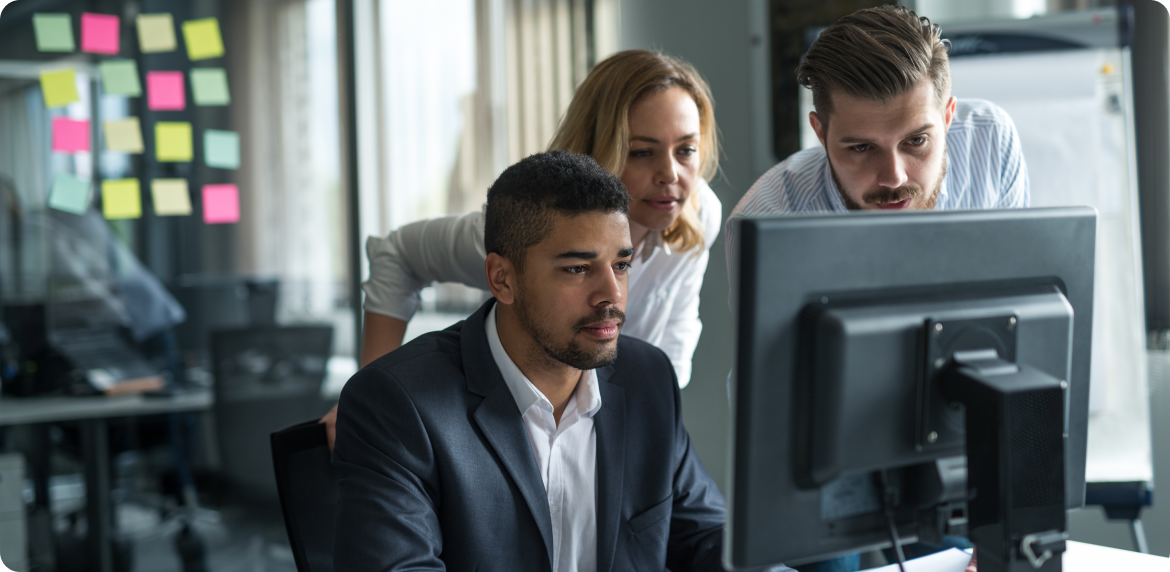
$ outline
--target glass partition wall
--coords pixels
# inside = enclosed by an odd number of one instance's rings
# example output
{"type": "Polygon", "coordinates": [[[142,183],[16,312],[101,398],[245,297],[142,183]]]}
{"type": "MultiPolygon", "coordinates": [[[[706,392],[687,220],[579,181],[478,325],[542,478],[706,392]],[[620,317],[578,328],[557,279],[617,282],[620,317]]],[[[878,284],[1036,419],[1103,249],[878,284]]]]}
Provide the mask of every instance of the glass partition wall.
{"type": "Polygon", "coordinates": [[[335,324],[334,354],[353,356],[352,321],[356,302],[349,297],[344,200],[339,173],[335,5],[332,0],[248,0],[233,2],[113,1],[23,2],[8,7],[0,24],[0,179],[5,198],[0,228],[0,297],[15,345],[36,346],[38,317],[59,303],[49,285],[59,279],[76,279],[122,310],[121,325],[143,339],[172,330],[193,377],[206,370],[206,335],[217,328],[309,322],[335,324]]]}

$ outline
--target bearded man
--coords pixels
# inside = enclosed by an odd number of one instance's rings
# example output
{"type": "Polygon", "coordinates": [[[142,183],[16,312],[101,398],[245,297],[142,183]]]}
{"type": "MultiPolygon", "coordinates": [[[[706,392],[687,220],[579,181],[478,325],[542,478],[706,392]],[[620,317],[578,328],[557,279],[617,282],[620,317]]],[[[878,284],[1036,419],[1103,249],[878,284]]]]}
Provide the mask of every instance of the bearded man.
{"type": "MultiPolygon", "coordinates": [[[[1029,180],[1016,129],[1009,115],[990,101],[957,99],[952,96],[947,45],[938,26],[901,5],[862,9],[837,21],[813,42],[796,72],[799,83],[812,91],[814,110],[808,118],[822,146],[796,152],[763,175],[736,205],[726,226],[729,276],[735,293],[734,253],[736,218],[807,212],[839,212],[869,210],[1025,208],[1029,201],[1029,180]]],[[[858,555],[796,567],[801,572],[852,572],[858,569],[858,555]]],[[[906,548],[908,557],[920,556],[948,546],[970,547],[964,539],[948,537],[942,547],[916,544],[906,548]]]]}
{"type": "MultiPolygon", "coordinates": [[[[1030,186],[1016,128],[1005,111],[989,101],[959,100],[952,96],[947,49],[938,26],[902,6],[884,6],[856,12],[843,18],[822,33],[811,46],[797,70],[798,81],[812,91],[814,107],[808,118],[822,146],[797,152],[765,173],[739,202],[731,216],[858,210],[1022,208],[1028,206],[1030,186]]],[[[734,224],[726,225],[729,238],[733,238],[734,224]]]]}
{"type": "Polygon", "coordinates": [[[441,332],[424,335],[364,367],[342,391],[333,461],[340,474],[334,558],[336,571],[406,570],[606,572],[614,570],[720,571],[725,500],[694,453],[681,418],[680,394],[671,363],[661,349],[622,335],[628,273],[633,252],[627,216],[630,198],[621,182],[585,155],[551,152],[532,156],[507,169],[489,189],[485,218],[486,275],[494,297],[468,319],[441,332]]]}

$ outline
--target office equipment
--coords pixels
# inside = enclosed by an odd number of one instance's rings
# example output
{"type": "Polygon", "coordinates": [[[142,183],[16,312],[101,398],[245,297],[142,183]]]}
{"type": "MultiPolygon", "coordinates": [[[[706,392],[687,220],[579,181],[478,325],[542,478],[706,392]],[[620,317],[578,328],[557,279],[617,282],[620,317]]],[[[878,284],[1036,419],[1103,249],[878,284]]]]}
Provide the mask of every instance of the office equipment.
{"type": "Polygon", "coordinates": [[[211,332],[215,330],[238,329],[248,327],[274,326],[276,322],[276,309],[280,291],[280,283],[277,279],[234,275],[207,274],[201,275],[190,274],[179,276],[170,287],[172,294],[187,311],[187,321],[175,327],[181,351],[203,356],[208,350],[211,332]]]}
{"type": "Polygon", "coordinates": [[[238,489],[253,498],[276,500],[277,492],[269,449],[268,435],[279,429],[315,416],[319,418],[328,408],[320,393],[332,347],[333,327],[325,325],[218,330],[212,334],[211,349],[214,377],[216,428],[223,475],[238,489]]]}
{"type": "Polygon", "coordinates": [[[725,561],[734,568],[813,561],[837,554],[889,545],[890,516],[902,541],[960,533],[968,520],[984,572],[1017,568],[997,567],[997,558],[1022,558],[1021,542],[1031,534],[1053,532],[1051,548],[1029,542],[1039,560],[1046,548],[1058,553],[1066,509],[1083,504],[1091,336],[1096,216],[1089,208],[925,213],[824,215],[740,221],[737,349],[734,374],[733,467],[725,561]],[[951,408],[953,400],[964,403],[973,416],[951,408]],[[1013,393],[1024,386],[1032,395],[1013,393]]]}
{"type": "MultiPolygon", "coordinates": [[[[208,410],[214,401],[210,392],[198,392],[163,398],[148,399],[138,395],[75,397],[28,397],[0,399],[0,426],[28,425],[64,421],[80,421],[82,453],[85,463],[85,476],[87,496],[86,515],[88,540],[86,548],[88,558],[94,572],[113,572],[113,528],[112,505],[109,494],[111,487],[107,422],[109,418],[208,410]]],[[[47,484],[37,492],[40,499],[47,499],[47,484]]]]}
{"type": "MultiPolygon", "coordinates": [[[[91,387],[93,391],[101,392],[111,390],[118,383],[137,379],[156,378],[156,385],[161,386],[158,369],[146,361],[122,334],[124,324],[128,321],[111,284],[97,281],[55,278],[50,280],[46,313],[48,342],[91,387]]],[[[62,386],[69,381],[47,379],[40,389],[47,390],[62,386]]]]}
{"type": "Polygon", "coordinates": [[[336,472],[332,465],[324,425],[315,419],[271,433],[272,455],[280,501],[295,561],[299,572],[333,572],[334,513],[338,494],[336,472]]]}

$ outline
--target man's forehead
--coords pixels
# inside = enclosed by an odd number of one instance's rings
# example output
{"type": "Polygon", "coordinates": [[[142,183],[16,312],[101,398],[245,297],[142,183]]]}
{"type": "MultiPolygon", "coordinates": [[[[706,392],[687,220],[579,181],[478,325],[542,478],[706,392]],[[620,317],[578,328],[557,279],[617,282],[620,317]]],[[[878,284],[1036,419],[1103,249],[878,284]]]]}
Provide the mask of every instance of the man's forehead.
{"type": "Polygon", "coordinates": [[[538,246],[549,255],[555,256],[563,251],[596,252],[600,255],[609,256],[631,246],[628,221],[624,213],[589,212],[573,215],[554,213],[552,219],[552,230],[538,246]]]}
{"type": "Polygon", "coordinates": [[[921,126],[940,124],[943,118],[943,107],[937,102],[932,84],[925,82],[914,89],[885,102],[870,98],[850,94],[842,90],[831,91],[831,108],[829,126],[835,137],[854,135],[853,131],[875,131],[892,135],[906,135],[901,131],[910,130],[921,126]]]}

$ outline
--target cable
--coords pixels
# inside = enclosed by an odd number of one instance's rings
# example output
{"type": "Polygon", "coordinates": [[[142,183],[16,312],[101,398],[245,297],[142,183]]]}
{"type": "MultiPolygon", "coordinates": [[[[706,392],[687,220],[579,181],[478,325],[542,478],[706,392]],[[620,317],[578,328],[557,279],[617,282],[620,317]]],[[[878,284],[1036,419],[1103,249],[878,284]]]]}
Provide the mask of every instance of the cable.
{"type": "Polygon", "coordinates": [[[906,572],[905,567],[905,556],[898,537],[895,519],[895,497],[897,492],[896,487],[890,485],[887,471],[883,469],[878,473],[879,479],[882,489],[882,506],[887,520],[888,530],[900,572],[906,572]]]}

